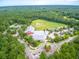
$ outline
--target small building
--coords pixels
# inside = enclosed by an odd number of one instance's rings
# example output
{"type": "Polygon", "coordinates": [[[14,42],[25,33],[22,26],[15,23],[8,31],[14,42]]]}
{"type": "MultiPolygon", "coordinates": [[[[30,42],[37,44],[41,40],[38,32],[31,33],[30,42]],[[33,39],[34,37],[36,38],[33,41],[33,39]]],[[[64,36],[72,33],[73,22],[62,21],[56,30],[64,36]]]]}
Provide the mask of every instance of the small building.
{"type": "Polygon", "coordinates": [[[33,32],[28,31],[26,34],[32,36],[33,32]]]}
{"type": "Polygon", "coordinates": [[[74,31],[74,28],[71,28],[68,30],[73,31],[74,31]]]}
{"type": "Polygon", "coordinates": [[[15,28],[16,29],[21,28],[22,25],[14,24],[9,27],[11,28],[15,28]]]}
{"type": "Polygon", "coordinates": [[[35,30],[36,29],[32,26],[28,26],[26,30],[25,31],[26,34],[28,35],[32,35],[35,30]]]}
{"type": "Polygon", "coordinates": [[[55,37],[54,33],[55,34],[54,32],[53,32],[49,34],[48,37],[54,39],[55,37]]]}

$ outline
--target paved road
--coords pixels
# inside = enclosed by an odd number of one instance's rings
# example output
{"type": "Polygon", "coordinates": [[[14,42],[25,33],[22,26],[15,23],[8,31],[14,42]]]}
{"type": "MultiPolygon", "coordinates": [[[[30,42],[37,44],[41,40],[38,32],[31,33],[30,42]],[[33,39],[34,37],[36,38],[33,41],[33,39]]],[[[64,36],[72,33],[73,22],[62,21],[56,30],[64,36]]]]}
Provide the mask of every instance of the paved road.
{"type": "MultiPolygon", "coordinates": [[[[38,59],[41,52],[44,51],[44,47],[46,43],[42,43],[41,45],[36,48],[38,49],[32,50],[30,48],[26,43],[27,42],[25,42],[21,39],[17,39],[21,42],[19,43],[23,43],[25,46],[25,54],[27,55],[24,55],[29,57],[29,59],[38,59]]],[[[60,49],[63,44],[69,42],[73,41],[74,39],[74,37],[70,37],[69,39],[62,41],[58,43],[55,43],[51,44],[51,48],[50,52],[47,53],[47,56],[49,56],[49,55],[54,53],[54,52],[58,50],[56,49],[60,49]]]]}
{"type": "Polygon", "coordinates": [[[71,37],[65,40],[58,43],[57,42],[57,46],[60,48],[64,43],[67,43],[73,41],[76,36],[72,37],[71,37]]]}
{"type": "Polygon", "coordinates": [[[65,40],[58,43],[55,43],[51,44],[51,50],[47,53],[47,57],[48,56],[52,54],[56,51],[60,50],[61,46],[65,43],[67,43],[73,41],[76,36],[72,37],[71,37],[65,40]]]}

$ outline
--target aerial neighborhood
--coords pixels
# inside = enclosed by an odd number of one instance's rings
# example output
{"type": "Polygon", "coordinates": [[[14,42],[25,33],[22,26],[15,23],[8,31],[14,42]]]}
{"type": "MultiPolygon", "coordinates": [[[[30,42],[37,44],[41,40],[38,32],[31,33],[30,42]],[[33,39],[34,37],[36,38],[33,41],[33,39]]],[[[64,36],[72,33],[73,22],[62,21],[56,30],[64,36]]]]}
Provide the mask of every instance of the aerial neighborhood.
{"type": "Polygon", "coordinates": [[[9,34],[9,32],[14,36],[12,37],[17,37],[19,42],[25,45],[25,49],[26,57],[28,57],[30,59],[39,59],[40,54],[43,52],[45,52],[47,56],[48,56],[52,54],[56,51],[59,51],[61,47],[64,43],[69,42],[74,39],[72,38],[76,35],[77,35],[78,32],[76,31],[75,30],[73,27],[64,26],[60,26],[60,27],[57,25],[54,26],[58,26],[58,27],[50,29],[51,28],[46,28],[47,26],[43,29],[40,28],[43,28],[41,27],[45,25],[41,24],[42,23],[41,22],[37,22],[40,23],[39,25],[35,25],[35,26],[31,24],[32,25],[27,26],[16,24],[11,25],[6,31],[5,30],[3,34],[6,34],[8,32],[9,34]],[[22,30],[22,28],[23,27],[26,29],[22,30]],[[38,29],[39,27],[40,29],[41,30],[38,29]]]}
{"type": "Polygon", "coordinates": [[[63,1],[57,0],[12,0],[14,1],[6,0],[0,0],[0,59],[79,59],[79,1],[75,0],[61,0],[63,1]],[[54,3],[55,2],[57,3],[54,3]]]}
{"type": "Polygon", "coordinates": [[[73,28],[75,27],[69,27],[68,25],[60,24],[58,26],[58,22],[56,25],[56,23],[50,23],[46,21],[42,20],[44,21],[40,20],[35,20],[33,24],[27,26],[18,24],[17,23],[10,26],[9,27],[6,31],[5,30],[3,34],[5,35],[8,31],[8,33],[12,34],[13,37],[17,37],[18,41],[22,44],[24,44],[25,48],[26,57],[28,57],[30,59],[39,59],[40,56],[42,52],[45,52],[46,55],[49,56],[55,52],[55,51],[59,51],[60,50],[62,45],[65,43],[69,42],[73,40],[74,36],[75,36],[79,33],[73,28]],[[50,24],[51,25],[52,24],[52,26],[50,28],[48,24],[50,24]],[[41,23],[43,22],[47,23],[45,24],[41,23]],[[24,30],[22,30],[23,28],[24,26],[24,30]],[[48,28],[47,26],[48,25],[48,28]]]}

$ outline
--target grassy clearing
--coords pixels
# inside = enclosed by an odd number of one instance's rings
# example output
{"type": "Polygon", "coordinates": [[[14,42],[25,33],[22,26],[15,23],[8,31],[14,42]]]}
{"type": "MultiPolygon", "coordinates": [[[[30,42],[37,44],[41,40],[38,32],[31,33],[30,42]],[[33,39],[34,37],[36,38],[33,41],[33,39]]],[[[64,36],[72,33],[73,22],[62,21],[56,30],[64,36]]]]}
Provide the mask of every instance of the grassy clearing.
{"type": "Polygon", "coordinates": [[[41,19],[37,19],[37,20],[32,21],[31,25],[33,26],[38,30],[42,30],[51,28],[55,28],[67,26],[67,25],[60,23],[52,22],[41,19]]]}

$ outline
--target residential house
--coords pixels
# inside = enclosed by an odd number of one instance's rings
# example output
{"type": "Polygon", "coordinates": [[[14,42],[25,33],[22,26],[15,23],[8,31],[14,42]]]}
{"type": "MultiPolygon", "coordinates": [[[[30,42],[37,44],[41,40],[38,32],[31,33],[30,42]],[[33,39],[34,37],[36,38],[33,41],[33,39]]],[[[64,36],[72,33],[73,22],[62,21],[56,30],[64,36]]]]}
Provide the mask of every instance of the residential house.
{"type": "Polygon", "coordinates": [[[28,35],[32,35],[34,33],[35,29],[33,26],[28,26],[26,30],[25,31],[26,34],[28,35]]]}

